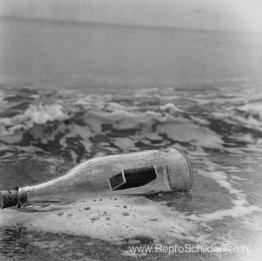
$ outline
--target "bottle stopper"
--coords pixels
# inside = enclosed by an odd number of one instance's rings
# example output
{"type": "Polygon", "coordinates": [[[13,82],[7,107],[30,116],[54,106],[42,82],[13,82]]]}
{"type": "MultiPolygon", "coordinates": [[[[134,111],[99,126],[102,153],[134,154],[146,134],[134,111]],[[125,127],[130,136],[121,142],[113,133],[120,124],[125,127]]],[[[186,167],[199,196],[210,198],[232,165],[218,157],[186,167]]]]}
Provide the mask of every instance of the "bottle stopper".
{"type": "Polygon", "coordinates": [[[18,190],[8,190],[6,191],[0,191],[0,205],[1,209],[14,206],[17,206],[19,202],[19,199],[18,190]]]}

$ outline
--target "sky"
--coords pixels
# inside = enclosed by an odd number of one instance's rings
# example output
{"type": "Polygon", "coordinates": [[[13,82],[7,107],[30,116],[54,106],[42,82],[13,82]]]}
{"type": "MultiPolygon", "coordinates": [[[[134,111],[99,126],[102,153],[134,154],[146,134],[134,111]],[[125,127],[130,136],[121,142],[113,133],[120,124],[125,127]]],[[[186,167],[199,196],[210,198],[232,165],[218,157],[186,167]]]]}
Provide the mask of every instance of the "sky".
{"type": "Polygon", "coordinates": [[[192,28],[199,29],[234,31],[262,32],[262,0],[0,0],[0,16],[12,16],[62,20],[94,22],[101,23],[109,23],[152,26],[192,28]]]}

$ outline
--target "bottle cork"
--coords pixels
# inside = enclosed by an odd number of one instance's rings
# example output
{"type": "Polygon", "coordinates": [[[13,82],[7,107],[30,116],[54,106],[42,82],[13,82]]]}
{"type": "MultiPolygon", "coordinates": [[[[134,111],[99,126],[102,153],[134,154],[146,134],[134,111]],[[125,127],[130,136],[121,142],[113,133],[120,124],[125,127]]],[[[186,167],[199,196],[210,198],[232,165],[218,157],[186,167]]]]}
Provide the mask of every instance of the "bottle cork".
{"type": "Polygon", "coordinates": [[[9,190],[5,191],[0,191],[0,205],[1,209],[14,206],[17,206],[19,202],[18,190],[9,190]]]}

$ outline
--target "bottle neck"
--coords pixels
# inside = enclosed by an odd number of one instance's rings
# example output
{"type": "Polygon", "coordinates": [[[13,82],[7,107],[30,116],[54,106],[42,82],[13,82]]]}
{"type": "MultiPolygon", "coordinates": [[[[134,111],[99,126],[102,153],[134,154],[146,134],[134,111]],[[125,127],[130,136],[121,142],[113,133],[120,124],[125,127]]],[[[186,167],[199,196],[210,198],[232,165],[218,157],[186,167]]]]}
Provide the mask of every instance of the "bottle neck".
{"type": "Polygon", "coordinates": [[[55,193],[55,191],[51,191],[42,189],[39,185],[35,185],[37,186],[28,186],[20,188],[19,187],[18,194],[18,198],[21,205],[35,205],[39,203],[56,203],[67,202],[68,196],[68,192],[65,192],[55,193]]]}
{"type": "Polygon", "coordinates": [[[22,205],[35,202],[37,201],[36,191],[34,187],[35,186],[27,186],[25,187],[19,188],[18,193],[18,199],[20,204],[22,205]]]}
{"type": "MultiPolygon", "coordinates": [[[[61,203],[66,204],[72,202],[81,198],[86,197],[86,196],[88,192],[86,191],[82,191],[78,189],[74,190],[75,189],[64,188],[49,186],[50,184],[45,183],[33,186],[26,186],[18,189],[18,197],[20,204],[20,205],[24,206],[29,205],[35,205],[40,203],[47,204],[59,204],[61,203]]],[[[89,193],[90,195],[93,193],[89,193]]]]}

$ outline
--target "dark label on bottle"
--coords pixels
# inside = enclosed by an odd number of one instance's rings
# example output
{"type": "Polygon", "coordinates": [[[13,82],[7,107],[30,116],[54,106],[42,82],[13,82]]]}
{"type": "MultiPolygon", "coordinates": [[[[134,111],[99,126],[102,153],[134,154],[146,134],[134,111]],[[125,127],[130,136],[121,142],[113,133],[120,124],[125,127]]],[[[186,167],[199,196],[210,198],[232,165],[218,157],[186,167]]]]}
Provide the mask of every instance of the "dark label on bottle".
{"type": "Polygon", "coordinates": [[[147,167],[122,170],[121,172],[110,178],[109,177],[109,181],[110,189],[113,191],[118,190],[122,190],[130,188],[138,187],[143,186],[149,183],[157,178],[157,174],[155,166],[151,166],[147,167]]]}

